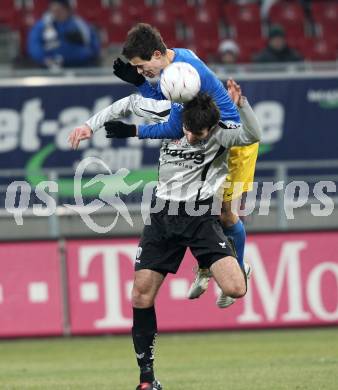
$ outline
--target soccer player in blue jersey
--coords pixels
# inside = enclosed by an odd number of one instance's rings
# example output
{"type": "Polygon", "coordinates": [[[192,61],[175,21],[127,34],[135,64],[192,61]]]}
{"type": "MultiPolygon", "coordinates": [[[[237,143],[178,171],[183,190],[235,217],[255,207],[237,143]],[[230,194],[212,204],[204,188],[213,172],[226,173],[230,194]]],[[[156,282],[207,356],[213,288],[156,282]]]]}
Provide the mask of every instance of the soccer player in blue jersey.
{"type": "MultiPolygon", "coordinates": [[[[190,64],[198,71],[201,81],[201,92],[206,92],[212,97],[219,109],[221,114],[221,120],[228,121],[240,122],[239,114],[226,89],[222,83],[210,69],[190,50],[182,48],[178,48],[168,49],[165,44],[158,30],[147,24],[139,23],[129,31],[122,53],[130,62],[125,64],[119,57],[114,63],[114,74],[121,79],[137,86],[141,94],[145,97],[152,98],[158,100],[166,100],[165,96],[162,94],[159,82],[154,88],[144,77],[152,78],[159,76],[165,67],[175,62],[186,62],[190,64]]],[[[167,130],[161,126],[157,126],[159,132],[167,130]]]]}
{"type": "MultiPolygon", "coordinates": [[[[164,101],[166,97],[162,94],[159,81],[156,86],[152,86],[145,77],[152,78],[159,76],[164,69],[173,62],[186,62],[190,64],[198,71],[201,81],[201,92],[207,92],[213,99],[220,110],[221,120],[225,121],[240,122],[238,111],[223,84],[209,68],[190,50],[182,48],[168,49],[163,40],[158,30],[147,24],[139,23],[129,31],[122,53],[130,62],[125,64],[119,57],[114,63],[114,74],[121,79],[137,86],[142,96],[164,101]]],[[[228,160],[230,172],[241,172],[241,176],[230,174],[239,182],[243,176],[244,187],[251,187],[246,183],[246,178],[252,178],[258,151],[258,144],[230,149],[228,160]]],[[[246,235],[243,223],[231,210],[229,206],[232,200],[231,196],[224,199],[224,208],[223,219],[227,221],[223,226],[225,235],[233,238],[240,266],[244,269],[244,248],[246,235]]],[[[139,130],[143,137],[150,138],[175,138],[182,128],[181,109],[178,105],[172,108],[168,122],[139,126],[139,130]]],[[[197,298],[204,290],[207,284],[203,283],[208,277],[204,270],[200,270],[197,278],[197,282],[189,294],[189,298],[197,298]]],[[[221,297],[218,301],[219,307],[226,307],[234,301],[227,297],[221,297]]],[[[230,192],[233,187],[226,184],[230,192]]]]}

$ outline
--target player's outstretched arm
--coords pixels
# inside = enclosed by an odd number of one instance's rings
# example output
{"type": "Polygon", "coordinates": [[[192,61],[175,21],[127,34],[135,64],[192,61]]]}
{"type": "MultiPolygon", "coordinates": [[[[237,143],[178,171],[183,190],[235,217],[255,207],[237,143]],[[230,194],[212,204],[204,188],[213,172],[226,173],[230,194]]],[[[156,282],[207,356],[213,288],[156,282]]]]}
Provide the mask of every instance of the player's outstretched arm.
{"type": "Polygon", "coordinates": [[[100,111],[93,116],[84,124],[75,128],[70,134],[68,138],[68,141],[73,149],[76,150],[82,140],[90,139],[92,137],[93,133],[103,127],[106,122],[113,120],[124,118],[132,112],[136,101],[142,98],[137,95],[131,95],[127,97],[119,100],[115,102],[111,105],[104,109],[100,111]]]}
{"type": "Polygon", "coordinates": [[[262,134],[261,126],[260,125],[257,117],[248,101],[245,97],[242,97],[242,102],[240,107],[239,105],[239,112],[244,131],[248,135],[252,138],[256,138],[257,139],[253,142],[257,142],[261,140],[262,134]]]}
{"type": "Polygon", "coordinates": [[[172,107],[170,111],[170,115],[167,122],[158,123],[146,125],[141,125],[137,126],[132,124],[127,124],[120,121],[109,121],[104,124],[107,134],[107,138],[124,138],[137,136],[141,139],[147,138],[156,139],[178,139],[183,137],[182,124],[182,107],[178,105],[176,107],[172,107]]]}
{"type": "Polygon", "coordinates": [[[243,126],[247,127],[251,133],[255,133],[259,131],[260,127],[257,117],[246,98],[242,94],[242,90],[240,85],[236,83],[236,81],[230,78],[227,82],[228,91],[229,95],[234,103],[235,103],[239,110],[239,114],[241,118],[241,122],[243,123],[243,126]]]}
{"type": "Polygon", "coordinates": [[[253,111],[249,103],[245,98],[243,105],[239,111],[242,124],[238,124],[233,122],[219,122],[218,128],[215,130],[215,134],[216,138],[221,145],[227,148],[234,146],[240,146],[249,145],[260,141],[262,134],[261,128],[253,111]]]}
{"type": "Polygon", "coordinates": [[[216,136],[222,145],[228,147],[246,145],[260,141],[262,134],[261,128],[257,118],[248,101],[242,94],[241,87],[234,80],[230,79],[227,82],[228,92],[230,96],[239,109],[240,118],[243,125],[239,125],[228,122],[220,123],[220,128],[227,132],[217,131],[216,136]]]}
{"type": "Polygon", "coordinates": [[[181,106],[177,104],[172,104],[168,101],[158,101],[151,99],[144,98],[139,95],[133,94],[116,102],[92,116],[86,123],[74,129],[69,135],[68,140],[74,150],[79,146],[80,141],[90,138],[95,132],[104,127],[107,133],[107,138],[124,138],[138,135],[138,127],[118,121],[132,113],[139,117],[145,118],[154,122],[164,122],[159,124],[139,126],[140,130],[139,138],[170,138],[177,139],[183,136],[181,121],[181,106]]]}
{"type": "Polygon", "coordinates": [[[261,128],[257,118],[252,108],[246,98],[242,95],[242,91],[240,85],[236,83],[236,81],[230,78],[227,82],[228,92],[231,98],[238,108],[242,124],[245,129],[254,136],[259,136],[261,139],[261,128]]]}

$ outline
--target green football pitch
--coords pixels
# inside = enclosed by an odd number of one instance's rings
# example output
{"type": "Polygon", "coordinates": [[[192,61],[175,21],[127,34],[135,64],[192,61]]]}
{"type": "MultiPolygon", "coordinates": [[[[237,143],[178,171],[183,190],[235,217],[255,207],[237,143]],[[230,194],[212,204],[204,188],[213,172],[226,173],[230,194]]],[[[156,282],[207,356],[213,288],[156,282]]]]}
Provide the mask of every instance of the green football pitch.
{"type": "MultiPolygon", "coordinates": [[[[276,390],[280,389],[291,390],[309,389],[318,390],[338,390],[338,328],[323,328],[313,330],[297,330],[225,332],[189,334],[161,335],[157,339],[156,360],[156,373],[165,390],[200,390],[204,389],[221,390],[276,390]]],[[[0,341],[0,389],[42,389],[135,390],[138,378],[138,373],[131,343],[128,336],[108,336],[106,337],[66,338],[0,341]]]]}

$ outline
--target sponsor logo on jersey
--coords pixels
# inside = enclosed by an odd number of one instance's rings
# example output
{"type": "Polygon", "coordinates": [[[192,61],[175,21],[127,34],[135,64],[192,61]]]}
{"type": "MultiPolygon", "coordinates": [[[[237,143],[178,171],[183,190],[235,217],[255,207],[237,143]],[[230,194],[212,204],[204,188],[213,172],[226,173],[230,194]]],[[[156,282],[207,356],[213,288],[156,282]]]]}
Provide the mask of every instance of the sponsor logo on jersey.
{"type": "Polygon", "coordinates": [[[223,126],[221,126],[225,129],[236,129],[240,127],[241,125],[241,124],[233,122],[227,121],[228,122],[223,122],[223,126]]]}
{"type": "Polygon", "coordinates": [[[192,159],[194,163],[200,165],[201,163],[202,165],[205,160],[205,155],[202,151],[198,150],[197,151],[193,151],[178,149],[171,149],[166,145],[165,145],[162,150],[165,155],[168,155],[172,157],[177,157],[187,161],[192,159]]]}

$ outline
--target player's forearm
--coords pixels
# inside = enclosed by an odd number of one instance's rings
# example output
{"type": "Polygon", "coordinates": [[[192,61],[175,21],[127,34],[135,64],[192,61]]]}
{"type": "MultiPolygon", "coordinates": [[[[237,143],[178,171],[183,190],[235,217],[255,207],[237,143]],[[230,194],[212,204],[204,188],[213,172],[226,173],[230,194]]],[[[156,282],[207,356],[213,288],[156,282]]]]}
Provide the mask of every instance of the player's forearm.
{"type": "Polygon", "coordinates": [[[254,143],[259,142],[261,138],[261,133],[258,127],[252,127],[254,126],[247,127],[243,124],[237,124],[238,128],[227,129],[227,134],[223,139],[222,145],[226,147],[250,145],[254,143]]]}
{"type": "Polygon", "coordinates": [[[131,96],[118,100],[111,105],[100,111],[87,120],[86,123],[92,130],[94,132],[98,130],[103,127],[105,122],[116,120],[123,118],[130,113],[131,103],[131,96]]]}
{"type": "Polygon", "coordinates": [[[149,138],[154,139],[179,139],[183,137],[183,132],[181,128],[175,127],[171,127],[169,123],[165,121],[165,123],[152,124],[148,125],[139,125],[137,131],[138,137],[141,139],[149,138]]]}
{"type": "Polygon", "coordinates": [[[154,124],[142,125],[138,126],[138,137],[141,138],[166,139],[179,139],[183,137],[182,122],[182,107],[179,105],[172,105],[170,112],[170,115],[167,122],[165,122],[154,124]]]}
{"type": "Polygon", "coordinates": [[[260,141],[262,136],[262,132],[261,127],[258,121],[258,119],[252,108],[245,97],[242,102],[242,106],[239,109],[240,117],[246,137],[254,142],[260,141]]]}
{"type": "Polygon", "coordinates": [[[241,124],[237,124],[233,122],[220,122],[219,128],[216,131],[216,137],[221,145],[227,148],[234,146],[243,146],[252,144],[260,141],[262,134],[261,129],[256,116],[248,102],[245,100],[239,108],[241,124]]]}

